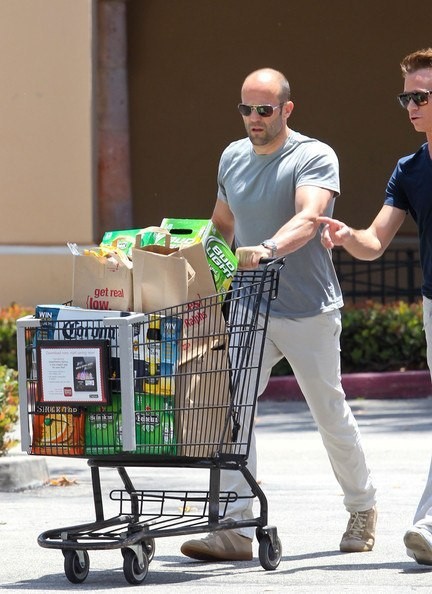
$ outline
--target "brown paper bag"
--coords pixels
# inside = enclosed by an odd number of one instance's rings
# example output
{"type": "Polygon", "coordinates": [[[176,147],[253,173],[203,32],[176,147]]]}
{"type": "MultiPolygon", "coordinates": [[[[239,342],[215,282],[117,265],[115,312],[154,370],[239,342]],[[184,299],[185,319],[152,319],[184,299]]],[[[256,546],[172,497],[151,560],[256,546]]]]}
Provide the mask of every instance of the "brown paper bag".
{"type": "Polygon", "coordinates": [[[195,273],[185,258],[177,255],[178,249],[155,245],[150,245],[139,249],[135,247],[132,251],[133,271],[133,295],[134,311],[147,313],[176,306],[188,300],[188,285],[193,280],[195,273]],[[179,257],[169,257],[174,255],[179,257]]]}
{"type": "Polygon", "coordinates": [[[182,456],[193,457],[212,457],[219,451],[224,453],[228,452],[229,444],[231,437],[231,423],[229,406],[230,402],[230,375],[228,363],[227,346],[216,347],[208,341],[206,345],[199,354],[179,366],[176,378],[175,411],[175,433],[178,445],[177,454],[182,456]]]}
{"type": "Polygon", "coordinates": [[[132,263],[121,250],[117,250],[113,247],[106,256],[101,256],[92,251],[87,255],[73,255],[73,290],[72,301],[73,305],[88,309],[132,311],[133,305],[132,274],[132,263]]]}

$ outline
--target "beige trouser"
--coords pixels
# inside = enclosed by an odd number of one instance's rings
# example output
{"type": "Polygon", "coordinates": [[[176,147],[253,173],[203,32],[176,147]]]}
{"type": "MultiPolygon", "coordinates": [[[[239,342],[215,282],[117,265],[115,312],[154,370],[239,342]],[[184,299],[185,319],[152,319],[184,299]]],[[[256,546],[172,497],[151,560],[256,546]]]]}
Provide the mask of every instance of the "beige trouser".
{"type": "MultiPolygon", "coordinates": [[[[312,317],[291,319],[270,316],[267,332],[258,395],[263,392],[268,382],[272,368],[281,358],[286,357],[292,368],[320,433],[336,478],[344,492],[344,505],[349,512],[367,510],[374,506],[376,490],[373,485],[370,472],[367,466],[357,423],[345,398],[340,376],[340,348],[341,318],[339,309],[312,317]]],[[[240,496],[250,495],[250,489],[240,471],[223,470],[221,474],[221,491],[234,491],[240,496]]],[[[235,502],[229,507],[226,516],[235,520],[253,518],[252,499],[246,497],[235,502]]],[[[249,470],[256,478],[257,455],[254,435],[252,435],[248,463],[249,470]]],[[[242,528],[237,531],[252,538],[254,532],[254,528],[242,528]]]]}
{"type": "MultiPolygon", "coordinates": [[[[418,527],[422,527],[427,528],[432,534],[432,460],[431,462],[427,482],[414,517],[414,524],[418,527]]],[[[432,373],[432,300],[425,297],[423,299],[423,317],[427,348],[427,361],[429,369],[432,373]]]]}

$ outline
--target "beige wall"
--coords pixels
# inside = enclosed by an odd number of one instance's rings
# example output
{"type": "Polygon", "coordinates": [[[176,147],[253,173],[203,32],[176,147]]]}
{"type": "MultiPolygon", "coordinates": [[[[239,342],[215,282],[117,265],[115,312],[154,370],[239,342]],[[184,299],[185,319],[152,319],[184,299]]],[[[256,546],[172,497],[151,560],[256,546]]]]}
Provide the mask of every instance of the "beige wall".
{"type": "Polygon", "coordinates": [[[0,0],[0,199],[2,205],[0,223],[0,307],[12,301],[31,305],[40,300],[54,302],[70,298],[71,260],[64,247],[67,240],[85,243],[93,242],[93,196],[94,192],[92,71],[93,67],[93,0],[0,0]],[[52,246],[41,253],[10,246],[52,246]]]}
{"type": "MultiPolygon", "coordinates": [[[[269,65],[284,71],[292,84],[295,110],[289,124],[295,129],[324,140],[336,148],[341,164],[342,197],[337,200],[335,215],[355,226],[366,225],[382,203],[385,185],[398,156],[414,151],[424,138],[414,132],[394,97],[402,86],[398,62],[408,52],[431,44],[432,3],[421,4],[421,17],[412,17],[403,0],[367,0],[351,3],[341,0],[288,0],[251,0],[246,4],[232,0],[127,0],[133,226],[141,227],[159,223],[163,216],[209,218],[216,194],[216,170],[221,151],[232,140],[245,134],[236,108],[242,80],[254,68],[269,65]]],[[[26,305],[69,300],[71,291],[72,263],[65,246],[66,240],[82,244],[98,242],[95,215],[97,191],[95,149],[95,41],[97,0],[0,0],[0,298],[0,307],[14,301],[26,305]]],[[[409,220],[402,230],[409,238],[415,235],[415,225],[409,220]]],[[[119,227],[114,213],[105,225],[112,230],[119,227]]]]}

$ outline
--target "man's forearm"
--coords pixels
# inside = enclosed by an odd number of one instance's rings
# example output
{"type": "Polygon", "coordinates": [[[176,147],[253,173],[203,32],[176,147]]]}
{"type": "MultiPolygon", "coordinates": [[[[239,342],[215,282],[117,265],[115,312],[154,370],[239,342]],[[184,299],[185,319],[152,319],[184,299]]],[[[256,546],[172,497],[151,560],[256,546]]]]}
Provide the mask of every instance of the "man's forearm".
{"type": "Polygon", "coordinates": [[[343,244],[344,249],[354,257],[363,260],[374,260],[380,257],[385,250],[385,248],[374,234],[369,230],[355,230],[350,228],[350,234],[345,240],[343,244]]]}

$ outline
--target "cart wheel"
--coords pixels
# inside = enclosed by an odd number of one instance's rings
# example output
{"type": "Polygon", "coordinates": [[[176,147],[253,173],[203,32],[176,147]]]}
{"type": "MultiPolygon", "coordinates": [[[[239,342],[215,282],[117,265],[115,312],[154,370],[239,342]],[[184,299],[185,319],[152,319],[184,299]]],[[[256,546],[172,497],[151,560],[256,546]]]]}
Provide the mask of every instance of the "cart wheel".
{"type": "Polygon", "coordinates": [[[155,552],[155,539],[153,538],[149,538],[142,541],[143,549],[144,554],[147,554],[148,559],[149,563],[153,560],[155,552]]]}
{"type": "Polygon", "coordinates": [[[125,578],[131,585],[138,585],[143,582],[147,575],[149,562],[146,554],[143,550],[143,565],[140,566],[138,558],[135,552],[131,548],[127,548],[123,551],[123,570],[125,578]]]}
{"type": "Polygon", "coordinates": [[[276,546],[274,547],[269,536],[265,534],[259,542],[259,559],[262,567],[266,570],[275,570],[278,566],[280,562],[282,554],[282,546],[279,537],[276,537],[276,546]]]}
{"type": "MultiPolygon", "coordinates": [[[[148,561],[149,563],[153,560],[155,552],[155,539],[153,538],[149,538],[142,541],[141,542],[143,550],[143,555],[147,555],[148,561]]],[[[121,552],[124,559],[125,556],[125,552],[129,549],[126,547],[121,549],[121,552]]]]}
{"type": "Polygon", "coordinates": [[[66,577],[70,582],[76,584],[81,583],[88,577],[90,563],[89,560],[89,556],[86,550],[79,551],[71,550],[63,551],[64,557],[64,569],[66,577]]]}

